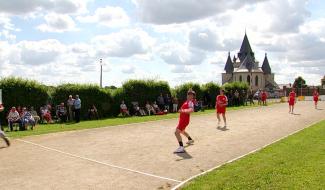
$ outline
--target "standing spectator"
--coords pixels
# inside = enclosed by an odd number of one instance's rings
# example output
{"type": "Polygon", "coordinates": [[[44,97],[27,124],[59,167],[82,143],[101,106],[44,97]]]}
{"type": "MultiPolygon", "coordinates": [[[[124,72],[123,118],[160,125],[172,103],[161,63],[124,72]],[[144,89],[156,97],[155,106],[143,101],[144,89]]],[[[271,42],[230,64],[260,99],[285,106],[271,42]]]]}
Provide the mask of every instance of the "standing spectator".
{"type": "MultiPolygon", "coordinates": [[[[2,130],[1,124],[1,120],[0,123],[0,138],[1,138],[6,142],[7,146],[10,146],[10,142],[8,138],[7,138],[5,134],[2,130]]],[[[3,105],[1,103],[0,105],[0,111],[1,113],[4,109],[3,105]]]]}
{"type": "Polygon", "coordinates": [[[124,101],[125,100],[123,100],[120,105],[120,111],[123,117],[124,116],[130,116],[129,110],[128,109],[124,101]]]}
{"type": "Polygon", "coordinates": [[[178,102],[179,104],[177,97],[173,97],[172,104],[173,102],[173,111],[174,113],[178,112],[178,102]]]}
{"type": "Polygon", "coordinates": [[[253,104],[254,106],[254,95],[252,90],[251,88],[248,92],[248,96],[247,94],[248,98],[249,101],[251,106],[253,104]]]}
{"type": "Polygon", "coordinates": [[[172,102],[170,97],[167,93],[164,99],[165,107],[164,107],[166,111],[167,109],[167,112],[170,112],[170,106],[172,102]]]}
{"type": "Polygon", "coordinates": [[[239,101],[240,103],[239,97],[239,93],[236,89],[234,95],[235,102],[235,106],[239,106],[239,101]]]}
{"type": "Polygon", "coordinates": [[[21,118],[22,122],[22,126],[23,130],[29,129],[28,128],[29,123],[31,125],[31,129],[32,131],[35,125],[35,120],[32,115],[26,108],[27,107],[23,107],[22,112],[21,118]]]}
{"type": "Polygon", "coordinates": [[[69,97],[67,101],[68,113],[69,121],[73,121],[73,116],[74,112],[73,114],[74,108],[74,103],[75,99],[73,99],[72,95],[69,95],[69,97]]]}
{"type": "Polygon", "coordinates": [[[160,109],[160,110],[164,110],[165,108],[165,104],[162,92],[159,97],[158,95],[157,101],[158,105],[160,109]]]}
{"type": "Polygon", "coordinates": [[[22,127],[22,124],[19,113],[18,112],[16,109],[16,107],[12,107],[7,117],[9,125],[11,131],[13,131],[13,125],[14,123],[18,123],[19,124],[19,128],[21,131],[22,127]]]}
{"type": "Polygon", "coordinates": [[[262,104],[261,99],[261,90],[259,89],[257,93],[258,103],[258,105],[261,105],[262,104]]]}
{"type": "Polygon", "coordinates": [[[61,122],[66,122],[67,120],[67,110],[63,102],[58,106],[56,113],[57,118],[59,118],[61,122]]]}
{"type": "Polygon", "coordinates": [[[88,118],[89,120],[96,119],[97,119],[98,121],[99,117],[97,109],[94,104],[88,109],[88,118]]]}
{"type": "Polygon", "coordinates": [[[78,123],[80,122],[80,115],[81,105],[81,101],[78,94],[77,96],[76,94],[74,102],[75,120],[77,124],[78,123]]]}
{"type": "Polygon", "coordinates": [[[261,97],[262,105],[265,106],[267,105],[267,101],[266,103],[267,99],[267,94],[265,90],[264,89],[261,93],[261,97]]]}
{"type": "Polygon", "coordinates": [[[245,106],[247,106],[247,94],[245,90],[242,90],[241,98],[242,100],[241,104],[245,106]]]}

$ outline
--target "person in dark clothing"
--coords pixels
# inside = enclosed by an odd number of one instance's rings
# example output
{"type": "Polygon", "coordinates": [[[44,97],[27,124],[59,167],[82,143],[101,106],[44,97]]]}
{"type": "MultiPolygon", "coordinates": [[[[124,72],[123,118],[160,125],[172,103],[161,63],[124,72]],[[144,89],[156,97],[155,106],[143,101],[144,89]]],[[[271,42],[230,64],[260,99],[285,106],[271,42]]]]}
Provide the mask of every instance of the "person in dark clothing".
{"type": "Polygon", "coordinates": [[[165,108],[165,103],[164,98],[162,92],[159,97],[158,95],[157,101],[158,107],[159,105],[160,110],[164,110],[165,108]]]}

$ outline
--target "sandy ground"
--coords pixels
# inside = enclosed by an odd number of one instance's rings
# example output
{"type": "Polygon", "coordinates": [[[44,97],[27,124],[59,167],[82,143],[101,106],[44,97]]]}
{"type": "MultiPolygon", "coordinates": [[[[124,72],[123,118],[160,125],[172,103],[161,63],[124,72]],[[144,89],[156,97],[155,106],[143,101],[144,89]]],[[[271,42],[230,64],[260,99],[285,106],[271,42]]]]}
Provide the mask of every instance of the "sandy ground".
{"type": "Polygon", "coordinates": [[[281,104],[265,107],[228,112],[228,130],[217,129],[216,118],[214,114],[192,117],[188,131],[195,140],[195,144],[186,148],[187,154],[172,154],[178,145],[173,133],[177,123],[177,119],[94,129],[59,133],[29,137],[12,141],[11,148],[0,148],[0,172],[1,176],[0,185],[1,189],[101,189],[170,189],[184,180],[192,176],[270,143],[297,130],[301,129],[315,122],[325,118],[325,102],[320,102],[319,107],[324,109],[314,110],[312,102],[299,102],[296,106],[296,115],[289,114],[287,104],[281,104]]]}

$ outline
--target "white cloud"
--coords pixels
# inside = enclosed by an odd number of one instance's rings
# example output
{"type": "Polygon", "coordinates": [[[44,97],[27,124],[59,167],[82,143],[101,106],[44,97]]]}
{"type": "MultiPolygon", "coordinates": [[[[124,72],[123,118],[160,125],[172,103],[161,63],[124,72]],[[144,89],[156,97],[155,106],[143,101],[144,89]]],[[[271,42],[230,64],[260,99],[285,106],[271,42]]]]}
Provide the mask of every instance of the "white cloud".
{"type": "Polygon", "coordinates": [[[123,67],[122,65],[121,71],[126,74],[134,74],[136,69],[133,65],[124,65],[123,67]]]}
{"type": "Polygon", "coordinates": [[[176,42],[172,42],[170,43],[166,43],[161,45],[160,50],[160,57],[167,63],[173,65],[198,65],[202,63],[205,59],[206,58],[206,54],[201,50],[194,48],[188,47],[176,42]]]}
{"type": "Polygon", "coordinates": [[[191,73],[193,71],[189,66],[183,65],[173,65],[171,71],[171,72],[176,73],[191,73]]]}
{"type": "Polygon", "coordinates": [[[212,0],[190,0],[192,1],[184,0],[162,0],[136,0],[136,6],[137,6],[140,18],[145,22],[157,24],[164,24],[181,23],[201,19],[222,13],[230,9],[237,10],[245,5],[250,4],[254,5],[258,2],[261,2],[261,0],[218,0],[220,1],[212,0]]]}
{"type": "Polygon", "coordinates": [[[98,56],[103,57],[107,56],[118,57],[130,57],[134,55],[141,54],[146,54],[151,51],[152,46],[155,42],[154,38],[148,35],[148,33],[141,29],[127,29],[117,32],[106,35],[102,35],[94,37],[91,41],[92,45],[96,48],[98,56]]]}
{"type": "Polygon", "coordinates": [[[42,24],[38,26],[37,25],[37,29],[43,32],[56,32],[60,33],[68,31],[75,31],[77,30],[75,24],[75,23],[72,18],[68,15],[57,14],[51,13],[52,14],[47,14],[45,17],[46,24],[42,24]]]}
{"type": "Polygon", "coordinates": [[[35,12],[47,11],[64,14],[69,14],[86,12],[86,6],[88,2],[88,0],[81,0],[83,1],[77,0],[12,0],[8,1],[6,0],[2,0],[4,1],[0,1],[0,10],[1,12],[13,15],[22,15],[31,14],[35,12]]]}
{"type": "Polygon", "coordinates": [[[121,27],[128,26],[130,21],[130,20],[126,12],[120,7],[116,7],[106,6],[108,7],[100,8],[96,9],[94,15],[90,16],[80,16],[77,18],[79,22],[86,23],[95,23],[109,27],[121,27]]]}

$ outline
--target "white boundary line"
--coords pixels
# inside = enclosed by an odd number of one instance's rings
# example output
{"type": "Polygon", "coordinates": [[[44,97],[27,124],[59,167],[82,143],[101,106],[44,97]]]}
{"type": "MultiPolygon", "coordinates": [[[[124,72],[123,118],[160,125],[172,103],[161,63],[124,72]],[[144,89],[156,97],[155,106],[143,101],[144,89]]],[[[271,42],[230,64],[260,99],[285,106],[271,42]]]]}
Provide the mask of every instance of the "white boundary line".
{"type": "Polygon", "coordinates": [[[29,144],[40,147],[44,149],[45,149],[63,154],[72,157],[77,158],[88,161],[103,165],[122,170],[128,171],[134,173],[141,174],[147,176],[148,176],[165,180],[181,183],[181,181],[173,179],[166,177],[164,177],[148,173],[135,170],[118,166],[116,165],[110,164],[92,159],[80,156],[66,152],[56,149],[44,146],[39,144],[24,140],[20,139],[16,139],[16,140],[24,143],[29,144]]]}
{"type": "Polygon", "coordinates": [[[316,122],[313,122],[313,123],[301,129],[295,131],[289,134],[274,141],[259,148],[253,150],[247,153],[235,158],[228,161],[224,163],[207,170],[201,173],[195,175],[183,181],[171,189],[172,190],[177,190],[181,187],[186,183],[198,177],[208,173],[226,164],[227,164],[231,163],[248,155],[256,152],[268,146],[286,138],[297,133],[318,123],[324,120],[325,119],[322,119],[316,122]]]}

